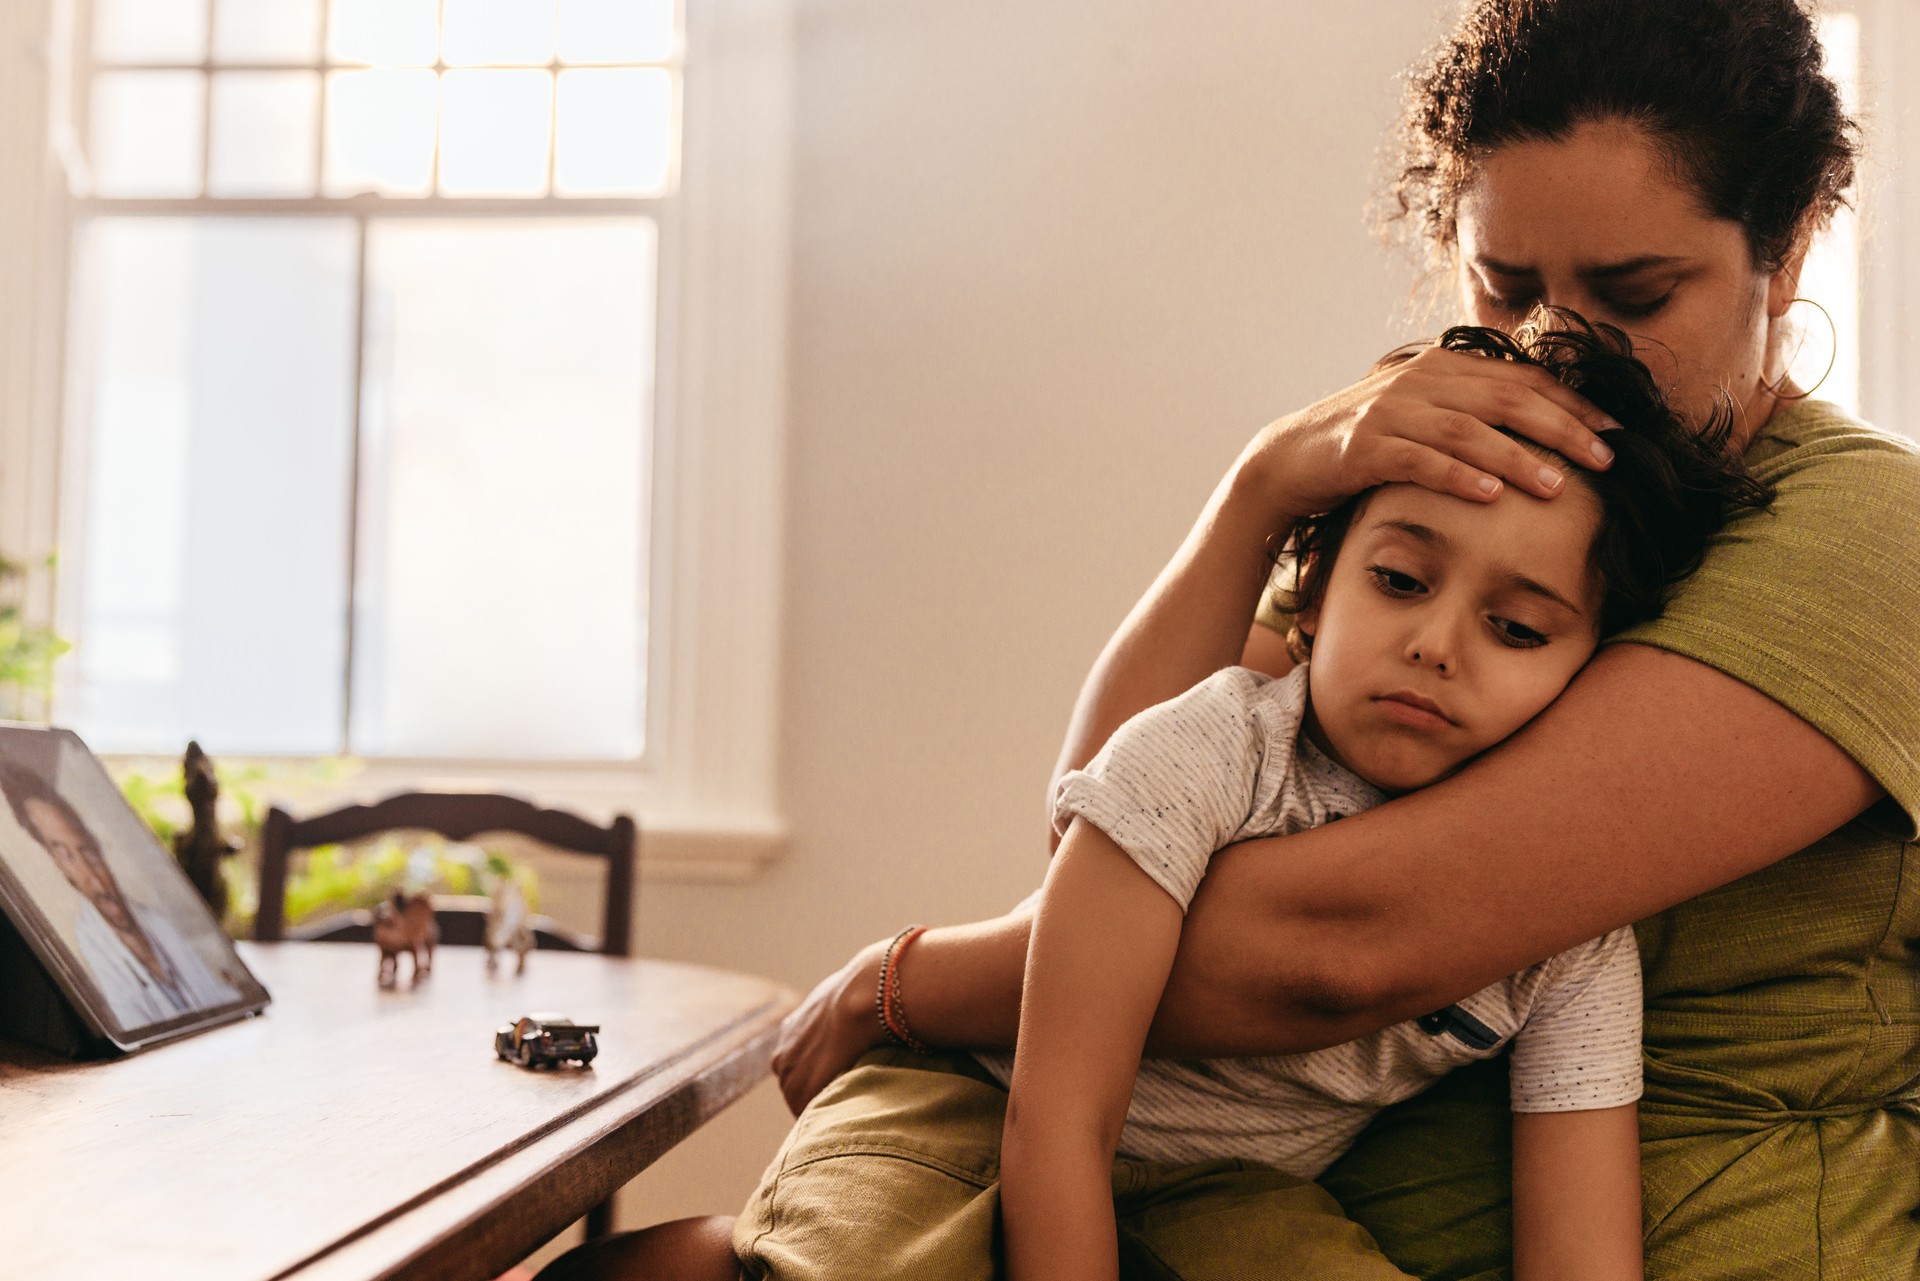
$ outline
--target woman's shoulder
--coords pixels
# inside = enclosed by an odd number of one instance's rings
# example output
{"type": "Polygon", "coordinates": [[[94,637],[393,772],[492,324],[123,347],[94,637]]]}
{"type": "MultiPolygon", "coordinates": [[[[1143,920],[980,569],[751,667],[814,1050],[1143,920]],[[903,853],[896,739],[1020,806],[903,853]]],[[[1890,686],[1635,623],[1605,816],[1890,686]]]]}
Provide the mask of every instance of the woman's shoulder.
{"type": "Polygon", "coordinates": [[[1920,485],[1920,442],[1864,422],[1829,401],[1805,400],[1782,405],[1758,432],[1748,450],[1747,461],[1761,477],[1776,484],[1791,483],[1811,470],[1822,476],[1844,468],[1857,483],[1882,484],[1896,489],[1920,485]]]}
{"type": "Polygon", "coordinates": [[[1661,617],[1613,638],[1669,650],[1708,664],[1765,694],[1825,734],[1877,778],[1911,816],[1920,820],[1920,668],[1892,657],[1914,642],[1920,611],[1920,452],[1913,442],[1875,429],[1824,403],[1805,402],[1780,409],[1747,451],[1754,471],[1776,491],[1768,508],[1744,512],[1712,539],[1701,567],[1676,587],[1661,617]]]}
{"type": "Polygon", "coordinates": [[[1708,553],[1706,569],[1740,566],[1772,578],[1783,569],[1772,549],[1798,563],[1840,562],[1872,574],[1875,567],[1912,578],[1920,565],[1920,453],[1920,442],[1867,424],[1828,402],[1804,401],[1782,406],[1750,443],[1745,457],[1754,474],[1774,490],[1769,506],[1740,513],[1708,553]],[[1729,555],[1737,547],[1746,554],[1729,555]]]}

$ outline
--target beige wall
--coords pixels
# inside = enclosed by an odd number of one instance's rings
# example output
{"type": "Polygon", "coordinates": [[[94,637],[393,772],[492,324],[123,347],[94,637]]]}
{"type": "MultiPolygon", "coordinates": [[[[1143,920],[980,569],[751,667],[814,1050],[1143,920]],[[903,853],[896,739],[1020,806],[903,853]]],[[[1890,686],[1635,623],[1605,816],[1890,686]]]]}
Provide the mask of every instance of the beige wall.
{"type": "MultiPolygon", "coordinates": [[[[1403,64],[1438,33],[1437,1],[1176,3],[1139,0],[901,4],[867,0],[798,0],[782,799],[793,837],[784,861],[749,886],[646,885],[640,943],[648,952],[757,970],[806,987],[863,943],[912,921],[954,922],[1000,911],[1042,876],[1044,784],[1080,679],[1106,637],[1172,550],[1221,471],[1261,423],[1350,381],[1403,333],[1410,272],[1376,243],[1363,218],[1403,64]]],[[[785,1128],[777,1093],[765,1087],[627,1190],[623,1220],[735,1209],[785,1128]]]]}

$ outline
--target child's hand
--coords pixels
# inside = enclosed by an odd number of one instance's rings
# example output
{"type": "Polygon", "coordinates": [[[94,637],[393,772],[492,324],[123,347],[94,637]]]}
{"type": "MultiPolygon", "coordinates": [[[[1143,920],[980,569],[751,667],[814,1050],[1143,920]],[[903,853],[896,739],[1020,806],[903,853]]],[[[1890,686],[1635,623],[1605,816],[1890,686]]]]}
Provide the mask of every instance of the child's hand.
{"type": "Polygon", "coordinates": [[[772,1065],[789,1108],[797,1116],[817,1093],[858,1059],[885,1039],[877,1017],[875,1002],[880,968],[889,940],[881,940],[861,950],[837,972],[820,982],[794,1012],[784,1020],[772,1065]]]}
{"type": "Polygon", "coordinates": [[[1565,485],[1535,454],[1493,428],[1506,427],[1584,466],[1603,468],[1611,458],[1595,433],[1613,426],[1610,419],[1543,369],[1430,347],[1263,429],[1243,454],[1237,471],[1286,520],[1327,511],[1352,495],[1382,483],[1404,481],[1470,500],[1489,501],[1506,482],[1539,497],[1556,496],[1565,485]]]}

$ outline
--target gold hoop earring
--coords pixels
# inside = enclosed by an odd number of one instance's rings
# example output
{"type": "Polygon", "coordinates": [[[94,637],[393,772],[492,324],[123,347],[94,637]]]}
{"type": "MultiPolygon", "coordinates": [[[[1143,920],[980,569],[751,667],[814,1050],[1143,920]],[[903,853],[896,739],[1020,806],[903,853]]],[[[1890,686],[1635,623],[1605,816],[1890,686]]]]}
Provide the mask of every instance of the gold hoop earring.
{"type": "MultiPolygon", "coordinates": [[[[1762,386],[1771,394],[1780,399],[1796,401],[1810,398],[1830,375],[1837,360],[1838,339],[1837,326],[1828,310],[1814,299],[1796,296],[1789,303],[1782,313],[1799,303],[1806,303],[1816,308],[1827,321],[1832,339],[1828,364],[1820,377],[1810,388],[1793,395],[1786,395],[1780,389],[1786,385],[1791,369],[1784,370],[1778,381],[1767,383],[1763,378],[1762,386]]],[[[1786,364],[1792,363],[1790,358],[1786,364]]]]}

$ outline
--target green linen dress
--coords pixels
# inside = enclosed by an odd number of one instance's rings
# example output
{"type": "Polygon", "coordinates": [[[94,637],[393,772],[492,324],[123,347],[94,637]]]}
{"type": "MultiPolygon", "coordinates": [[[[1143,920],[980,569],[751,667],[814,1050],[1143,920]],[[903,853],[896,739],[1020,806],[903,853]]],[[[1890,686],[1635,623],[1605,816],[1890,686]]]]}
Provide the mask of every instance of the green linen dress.
{"type": "MultiPolygon", "coordinates": [[[[1716,538],[1700,571],[1680,587],[1664,616],[1617,639],[1660,647],[1709,664],[1773,698],[1829,737],[1878,781],[1888,798],[1838,831],[1776,864],[1637,925],[1645,977],[1645,1096],[1641,1105],[1647,1276],[1652,1281],[1883,1281],[1920,1277],[1920,862],[1914,842],[1920,791],[1920,458],[1911,442],[1870,430],[1824,402],[1784,405],[1749,447],[1748,462],[1779,489],[1773,510],[1741,516],[1716,538]]],[[[1427,1093],[1387,1111],[1321,1181],[1402,1269],[1431,1281],[1509,1276],[1509,1125],[1503,1063],[1458,1072],[1427,1093]]]]}

